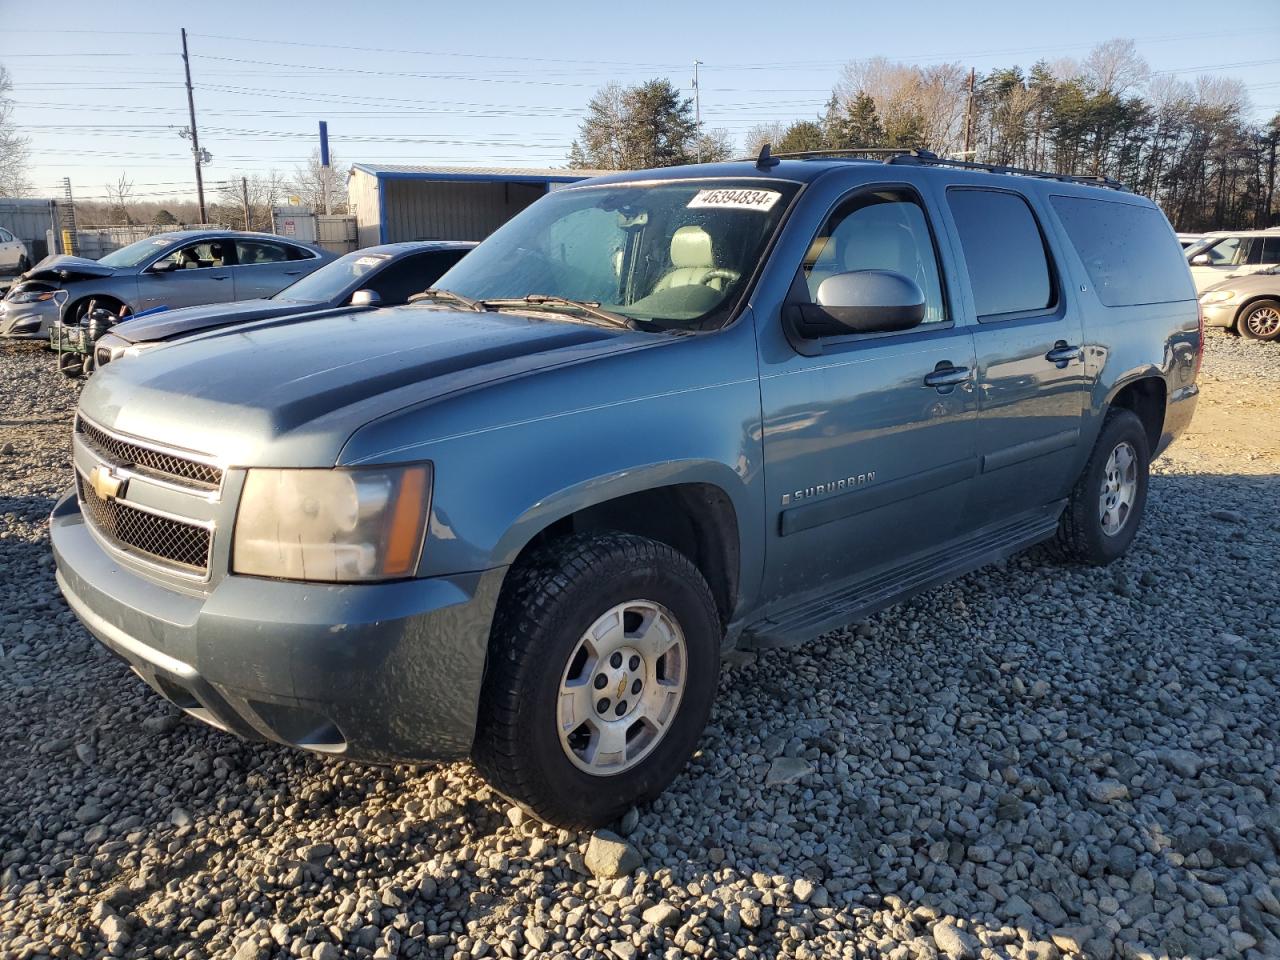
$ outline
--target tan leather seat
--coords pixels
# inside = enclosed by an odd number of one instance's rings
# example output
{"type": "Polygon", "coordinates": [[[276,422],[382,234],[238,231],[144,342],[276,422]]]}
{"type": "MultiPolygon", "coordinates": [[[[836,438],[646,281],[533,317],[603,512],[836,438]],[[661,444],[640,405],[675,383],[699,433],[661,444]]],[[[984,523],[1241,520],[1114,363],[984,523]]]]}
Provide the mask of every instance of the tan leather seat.
{"type": "Polygon", "coordinates": [[[670,246],[670,257],[673,269],[663,276],[654,287],[654,292],[680,286],[704,285],[717,290],[722,289],[723,281],[721,277],[708,278],[708,273],[716,268],[711,236],[699,226],[689,225],[677,229],[673,234],[670,246]]]}

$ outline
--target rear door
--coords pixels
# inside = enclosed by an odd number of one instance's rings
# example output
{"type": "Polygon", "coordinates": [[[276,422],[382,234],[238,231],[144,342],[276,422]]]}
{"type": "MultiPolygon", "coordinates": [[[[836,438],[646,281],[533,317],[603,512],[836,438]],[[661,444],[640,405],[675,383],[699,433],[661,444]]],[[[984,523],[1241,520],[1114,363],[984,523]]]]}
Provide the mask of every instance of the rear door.
{"type": "Polygon", "coordinates": [[[182,245],[145,268],[138,277],[140,310],[163,306],[171,308],[233,301],[236,297],[232,272],[235,252],[230,240],[208,239],[182,245]]]}
{"type": "Polygon", "coordinates": [[[977,435],[979,470],[967,511],[973,524],[985,525],[1013,518],[1066,496],[1082,430],[1087,390],[1085,370],[1083,318],[1074,300],[1068,297],[1047,235],[1029,197],[1016,190],[952,185],[946,189],[946,207],[961,245],[968,290],[966,309],[974,320],[980,417],[977,435]]]}
{"type": "Polygon", "coordinates": [[[270,297],[315,268],[315,257],[312,252],[290,244],[258,239],[236,239],[237,264],[234,270],[237,301],[270,297]]]}
{"type": "Polygon", "coordinates": [[[861,188],[839,199],[828,211],[816,235],[811,235],[788,301],[813,296],[823,280],[836,273],[872,269],[892,270],[914,279],[926,295],[926,321],[912,330],[888,334],[848,334],[782,346],[765,323],[761,328],[761,395],[769,541],[763,598],[784,603],[805,591],[824,591],[957,535],[975,466],[976,397],[972,377],[975,361],[972,333],[955,315],[944,277],[942,252],[931,224],[933,214],[918,191],[904,184],[861,188]]]}

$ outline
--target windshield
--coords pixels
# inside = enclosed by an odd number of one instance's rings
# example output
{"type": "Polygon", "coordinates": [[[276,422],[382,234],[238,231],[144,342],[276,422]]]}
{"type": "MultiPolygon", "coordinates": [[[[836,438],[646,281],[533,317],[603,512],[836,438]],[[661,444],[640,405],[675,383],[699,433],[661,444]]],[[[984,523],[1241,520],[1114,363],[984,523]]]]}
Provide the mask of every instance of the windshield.
{"type": "Polygon", "coordinates": [[[137,266],[159,253],[180,239],[174,234],[159,234],[135,242],[102,257],[98,262],[109,267],[130,267],[137,266]]]}
{"type": "Polygon", "coordinates": [[[540,199],[485,240],[439,280],[436,286],[478,300],[499,300],[540,294],[592,302],[613,313],[670,328],[710,329],[725,322],[779,225],[798,183],[754,180],[706,180],[591,186],[560,190],[540,199]]]}
{"type": "Polygon", "coordinates": [[[343,295],[352,284],[390,260],[391,254],[379,253],[357,252],[348,254],[322,267],[275,294],[271,299],[301,302],[328,302],[343,295]]]}

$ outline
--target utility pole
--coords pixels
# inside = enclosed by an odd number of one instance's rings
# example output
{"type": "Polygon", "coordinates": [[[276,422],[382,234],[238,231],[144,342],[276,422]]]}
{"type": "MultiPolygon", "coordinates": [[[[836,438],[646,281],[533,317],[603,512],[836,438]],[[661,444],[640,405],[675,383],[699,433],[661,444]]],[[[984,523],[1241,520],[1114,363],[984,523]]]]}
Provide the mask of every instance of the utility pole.
{"type": "Polygon", "coordinates": [[[248,231],[251,229],[249,197],[246,176],[242,176],[242,192],[243,210],[245,222],[245,230],[248,231]]]}
{"type": "Polygon", "coordinates": [[[199,144],[188,51],[186,28],[181,28],[182,56],[184,63],[186,92],[189,106],[190,131],[195,169],[195,175],[198,198],[200,221],[203,224],[208,222],[206,207],[202,171],[202,157],[199,144]]]}
{"type": "Polygon", "coordinates": [[[701,163],[702,157],[702,132],[701,123],[700,100],[699,67],[703,62],[695,59],[694,63],[693,86],[695,98],[695,121],[697,158],[701,163]]]}
{"type": "Polygon", "coordinates": [[[974,113],[974,106],[976,79],[976,70],[971,68],[968,87],[968,96],[966,110],[962,159],[967,160],[971,159],[974,113]]]}

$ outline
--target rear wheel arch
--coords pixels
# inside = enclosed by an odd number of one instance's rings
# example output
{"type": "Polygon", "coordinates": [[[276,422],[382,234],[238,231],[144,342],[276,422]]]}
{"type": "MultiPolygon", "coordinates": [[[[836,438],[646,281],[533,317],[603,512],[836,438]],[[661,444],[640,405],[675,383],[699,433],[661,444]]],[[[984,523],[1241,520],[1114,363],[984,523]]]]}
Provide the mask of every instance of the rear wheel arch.
{"type": "Polygon", "coordinates": [[[1136,414],[1142,423],[1148,439],[1148,447],[1153,457],[1158,449],[1163,432],[1167,399],[1167,385],[1160,375],[1149,375],[1130,380],[1118,388],[1107,405],[1107,410],[1126,409],[1136,414]]]}

